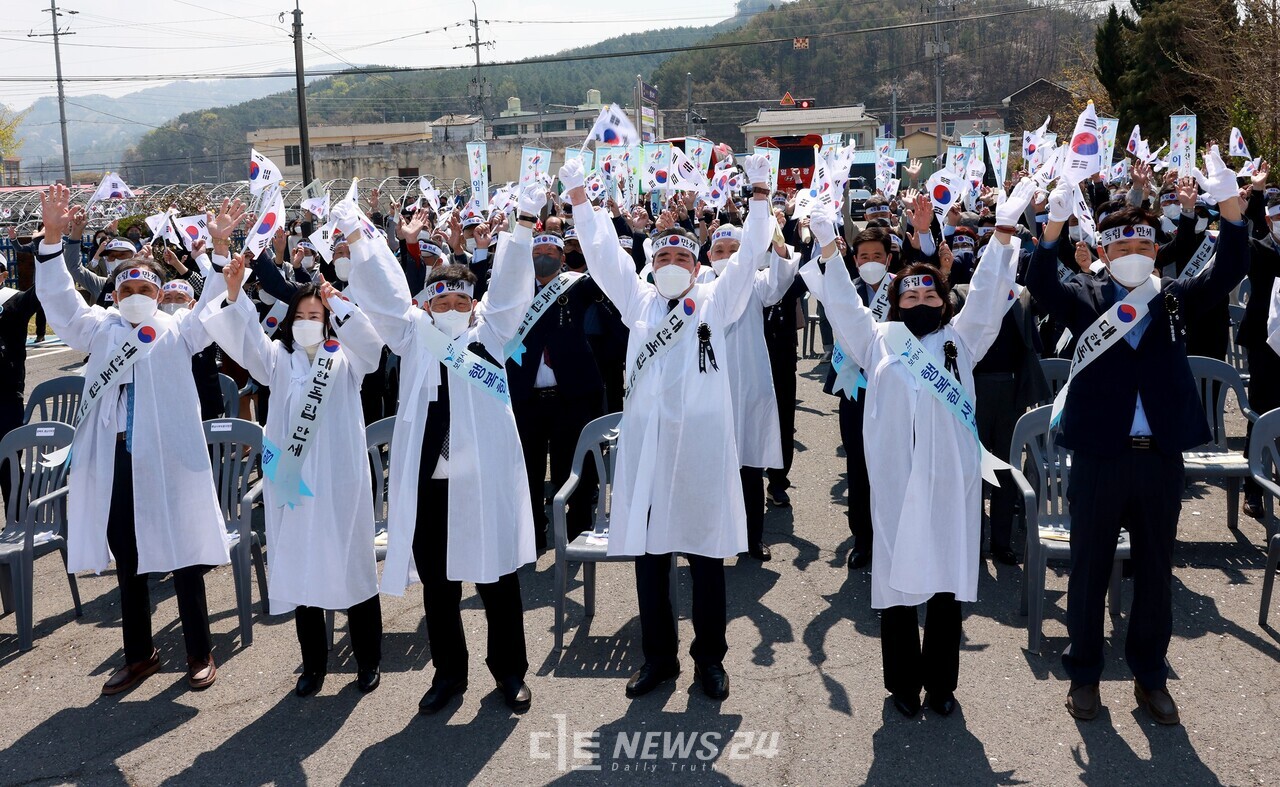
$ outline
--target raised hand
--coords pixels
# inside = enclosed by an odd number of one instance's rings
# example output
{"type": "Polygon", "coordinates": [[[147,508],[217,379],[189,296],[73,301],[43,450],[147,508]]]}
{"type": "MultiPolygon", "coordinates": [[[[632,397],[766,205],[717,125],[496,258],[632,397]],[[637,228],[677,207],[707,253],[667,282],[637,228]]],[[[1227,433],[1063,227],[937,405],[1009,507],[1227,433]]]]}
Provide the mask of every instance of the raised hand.
{"type": "Polygon", "coordinates": [[[226,281],[227,291],[226,300],[230,303],[234,303],[240,295],[246,261],[245,253],[236,253],[223,268],[223,275],[226,281]]]}
{"type": "Polygon", "coordinates": [[[1077,265],[1081,271],[1088,271],[1092,260],[1088,244],[1083,240],[1077,242],[1075,246],[1074,258],[1077,265]]]}
{"type": "Polygon", "coordinates": [[[399,230],[401,237],[406,240],[412,240],[416,239],[422,230],[427,226],[430,221],[430,211],[425,208],[419,208],[408,221],[402,221],[399,230]]]}
{"type": "Polygon", "coordinates": [[[71,223],[72,215],[70,204],[70,190],[62,184],[53,184],[44,192],[40,194],[43,227],[46,239],[53,243],[58,243],[71,223]]]}
{"type": "Polygon", "coordinates": [[[319,283],[319,293],[321,301],[325,309],[332,311],[328,301],[333,298],[339,298],[341,297],[337,290],[329,282],[324,279],[323,274],[318,273],[319,283]]]}
{"type": "MultiPolygon", "coordinates": [[[[475,240],[477,250],[486,249],[490,246],[492,233],[495,232],[488,223],[481,223],[475,227],[473,236],[475,240]]],[[[505,219],[505,214],[497,214],[504,216],[505,219]]]]}
{"type": "Polygon", "coordinates": [[[1251,183],[1253,190],[1260,191],[1265,191],[1270,166],[1268,161],[1261,160],[1256,170],[1251,176],[1251,183]]]}
{"type": "Polygon", "coordinates": [[[231,236],[235,228],[247,219],[247,208],[238,200],[224,199],[217,214],[206,213],[207,228],[212,239],[215,253],[225,254],[228,248],[231,236]]]}
{"type": "Polygon", "coordinates": [[[938,257],[940,269],[944,276],[949,276],[954,260],[954,254],[949,245],[944,241],[938,245],[938,257]]]}
{"type": "Polygon", "coordinates": [[[82,240],[89,216],[82,206],[71,207],[71,223],[67,233],[69,237],[75,240],[82,240]]]}
{"type": "Polygon", "coordinates": [[[912,159],[904,170],[904,173],[907,175],[913,180],[917,179],[922,169],[922,162],[918,159],[912,159]]]}
{"type": "Polygon", "coordinates": [[[1194,213],[1198,192],[1197,184],[1194,178],[1184,177],[1178,180],[1177,189],[1177,197],[1183,212],[1187,214],[1194,213]]]}

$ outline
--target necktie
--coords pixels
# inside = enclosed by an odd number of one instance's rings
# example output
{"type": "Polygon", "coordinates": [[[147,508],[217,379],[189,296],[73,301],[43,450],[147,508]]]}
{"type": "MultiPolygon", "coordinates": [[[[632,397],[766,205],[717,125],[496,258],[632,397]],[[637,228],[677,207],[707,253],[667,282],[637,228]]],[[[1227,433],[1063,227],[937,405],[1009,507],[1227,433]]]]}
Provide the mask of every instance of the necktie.
{"type": "Polygon", "coordinates": [[[127,407],[126,438],[126,448],[129,453],[132,453],[132,436],[134,420],[135,398],[135,384],[131,382],[126,384],[126,403],[127,407]]]}
{"type": "MultiPolygon", "coordinates": [[[[440,372],[441,376],[441,380],[439,388],[437,392],[437,401],[447,401],[449,394],[449,372],[442,363],[440,372]]],[[[449,457],[449,422],[446,420],[440,457],[447,461],[449,457]]],[[[444,410],[448,419],[448,410],[444,410]]]]}

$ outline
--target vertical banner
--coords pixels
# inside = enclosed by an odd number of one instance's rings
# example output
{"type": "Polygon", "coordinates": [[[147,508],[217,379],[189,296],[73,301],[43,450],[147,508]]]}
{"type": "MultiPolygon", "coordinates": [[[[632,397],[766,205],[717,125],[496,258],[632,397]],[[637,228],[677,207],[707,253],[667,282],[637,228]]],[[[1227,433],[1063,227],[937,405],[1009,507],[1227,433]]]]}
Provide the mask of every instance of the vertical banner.
{"type": "Polygon", "coordinates": [[[968,157],[968,150],[964,147],[960,145],[949,145],[947,151],[947,164],[946,168],[962,177],[965,171],[968,157]]]}
{"type": "Polygon", "coordinates": [[[523,146],[522,151],[519,185],[523,187],[535,182],[542,176],[548,176],[551,156],[551,150],[532,146],[523,146]]]}
{"type": "MultiPolygon", "coordinates": [[[[770,173],[770,179],[769,186],[771,191],[776,191],[778,187],[778,183],[780,163],[780,149],[776,148],[754,147],[753,154],[758,155],[764,155],[769,159],[770,173]]],[[[815,160],[815,173],[817,163],[815,160]]]]}
{"type": "Polygon", "coordinates": [[[1195,158],[1197,131],[1197,115],[1170,115],[1170,141],[1169,164],[1170,168],[1178,171],[1180,177],[1190,177],[1195,164],[1195,158]]]}
{"type": "Polygon", "coordinates": [[[643,183],[645,192],[665,191],[671,189],[670,174],[671,161],[670,148],[670,143],[643,143],[644,157],[644,174],[643,183]]]}
{"type": "Polygon", "coordinates": [[[961,145],[967,149],[970,157],[975,156],[980,160],[985,161],[985,152],[984,137],[980,134],[975,135],[965,135],[960,138],[961,145]]]}
{"type": "Polygon", "coordinates": [[[564,150],[564,159],[566,163],[575,159],[580,159],[583,163],[584,173],[589,174],[595,169],[595,151],[578,147],[571,147],[564,150]]]}
{"type": "Polygon", "coordinates": [[[634,198],[644,193],[642,186],[643,152],[643,147],[639,144],[627,145],[623,155],[623,160],[627,176],[626,192],[634,198]]]}
{"type": "Polygon", "coordinates": [[[713,144],[710,140],[694,137],[686,137],[685,142],[685,152],[689,159],[696,164],[700,171],[705,175],[710,171],[713,144]]]}
{"type": "Polygon", "coordinates": [[[1012,138],[1009,133],[989,135],[986,139],[987,152],[995,175],[998,187],[1002,188],[1007,177],[1007,172],[1009,157],[1009,146],[1012,138]]]}
{"type": "Polygon", "coordinates": [[[1098,134],[1102,147],[1100,154],[1100,171],[1105,174],[1109,171],[1112,165],[1119,121],[1114,118],[1098,117],[1098,134]]]}
{"type": "Polygon", "coordinates": [[[470,183],[472,194],[471,202],[476,213],[479,214],[487,204],[489,199],[488,190],[488,171],[487,146],[484,141],[470,141],[466,145],[469,167],[470,183]]]}
{"type": "Polygon", "coordinates": [[[603,195],[606,200],[617,200],[619,196],[618,191],[618,182],[622,153],[625,149],[620,146],[598,144],[595,150],[597,169],[603,179],[603,195]]]}
{"type": "Polygon", "coordinates": [[[896,175],[896,139],[889,137],[879,137],[874,140],[876,168],[876,188],[883,193],[888,187],[888,182],[896,175]]]}

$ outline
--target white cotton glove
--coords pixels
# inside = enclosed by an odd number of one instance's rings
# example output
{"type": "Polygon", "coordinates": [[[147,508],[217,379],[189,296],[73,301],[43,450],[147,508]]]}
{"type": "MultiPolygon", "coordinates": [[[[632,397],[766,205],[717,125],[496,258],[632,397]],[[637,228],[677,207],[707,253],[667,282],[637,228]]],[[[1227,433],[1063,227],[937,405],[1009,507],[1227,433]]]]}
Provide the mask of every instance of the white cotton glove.
{"type": "Polygon", "coordinates": [[[585,181],[585,174],[582,162],[578,159],[573,159],[566,162],[559,170],[558,177],[566,192],[575,188],[582,187],[585,181]]]}
{"type": "Polygon", "coordinates": [[[1238,196],[1237,174],[1226,166],[1221,157],[1216,144],[1204,156],[1207,173],[1195,168],[1194,175],[1199,185],[1215,203],[1222,202],[1238,196]]]}
{"type": "Polygon", "coordinates": [[[821,248],[835,242],[837,235],[833,217],[828,210],[815,210],[810,216],[809,228],[814,237],[816,245],[821,248]]]}
{"type": "Polygon", "coordinates": [[[1048,205],[1049,220],[1053,222],[1065,222],[1069,220],[1073,212],[1074,198],[1071,187],[1061,182],[1050,193],[1048,205]]]}
{"type": "Polygon", "coordinates": [[[770,177],[770,167],[769,158],[762,154],[747,155],[742,160],[742,166],[750,184],[768,184],[770,177]]]}
{"type": "Polygon", "coordinates": [[[518,197],[518,212],[522,214],[537,216],[546,202],[546,190],[544,186],[535,180],[524,187],[518,197]]]}
{"type": "Polygon", "coordinates": [[[1036,191],[1035,182],[1030,178],[1024,177],[1014,187],[1005,200],[996,206],[996,226],[1016,226],[1021,220],[1024,213],[1036,191]]]}
{"type": "Polygon", "coordinates": [[[344,200],[331,207],[330,219],[335,225],[338,230],[342,232],[345,237],[350,238],[352,234],[362,228],[358,210],[352,202],[344,200]]]}

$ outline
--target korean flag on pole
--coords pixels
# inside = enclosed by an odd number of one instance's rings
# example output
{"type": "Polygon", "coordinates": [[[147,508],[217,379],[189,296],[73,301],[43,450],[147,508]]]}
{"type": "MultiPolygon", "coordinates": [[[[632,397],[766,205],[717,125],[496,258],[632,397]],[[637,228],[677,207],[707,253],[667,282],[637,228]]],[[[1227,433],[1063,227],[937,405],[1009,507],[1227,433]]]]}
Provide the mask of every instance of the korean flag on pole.
{"type": "Polygon", "coordinates": [[[1230,135],[1229,156],[1242,157],[1250,160],[1252,157],[1246,145],[1242,134],[1238,128],[1232,127],[1230,135]]]}
{"type": "Polygon", "coordinates": [[[944,168],[935,172],[927,181],[926,187],[933,206],[933,213],[941,219],[961,197],[967,185],[963,175],[952,170],[944,168]]]}
{"type": "Polygon", "coordinates": [[[1092,100],[1080,115],[1075,126],[1067,151],[1065,163],[1061,176],[1069,183],[1074,184],[1090,177],[1100,170],[1101,160],[1099,154],[1101,150],[1098,127],[1098,119],[1092,100]]]}
{"type": "Polygon", "coordinates": [[[262,199],[265,208],[258,218],[256,223],[246,236],[244,247],[255,257],[260,256],[270,243],[276,229],[283,224],[285,217],[285,209],[282,195],[278,186],[272,185],[262,199]]]}
{"type": "Polygon", "coordinates": [[[640,142],[640,136],[626,114],[615,103],[602,108],[588,136],[588,141],[595,140],[606,145],[618,145],[627,146],[640,142]]]}
{"type": "Polygon", "coordinates": [[[283,180],[280,170],[271,160],[261,154],[255,149],[251,149],[251,159],[249,165],[249,185],[250,193],[256,195],[260,193],[266,188],[271,185],[277,184],[283,180]]]}
{"type": "Polygon", "coordinates": [[[439,193],[428,176],[419,176],[418,185],[421,194],[419,205],[429,207],[433,211],[438,213],[440,208],[439,193]]]}
{"type": "Polygon", "coordinates": [[[107,172],[104,176],[97,189],[91,197],[88,204],[92,205],[99,201],[109,199],[120,199],[133,198],[134,194],[120,176],[113,172],[107,172]]]}
{"type": "Polygon", "coordinates": [[[204,241],[207,250],[212,247],[212,240],[207,228],[207,220],[205,214],[198,214],[187,217],[175,217],[174,222],[178,228],[178,233],[184,245],[189,251],[193,250],[194,244],[198,241],[204,241]]]}

